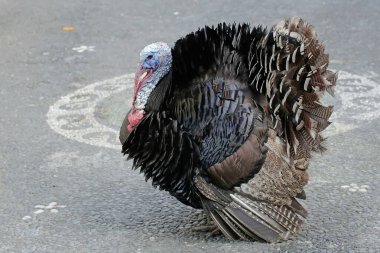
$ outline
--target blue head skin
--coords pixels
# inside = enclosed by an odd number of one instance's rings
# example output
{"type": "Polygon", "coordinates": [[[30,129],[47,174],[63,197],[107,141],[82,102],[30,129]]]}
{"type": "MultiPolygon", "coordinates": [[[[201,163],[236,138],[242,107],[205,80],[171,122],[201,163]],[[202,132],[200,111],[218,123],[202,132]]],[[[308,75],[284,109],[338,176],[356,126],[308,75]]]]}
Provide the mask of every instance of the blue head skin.
{"type": "Polygon", "coordinates": [[[143,118],[146,112],[144,109],[150,95],[153,90],[159,82],[171,69],[172,63],[171,49],[165,42],[156,42],[145,47],[140,53],[140,61],[135,76],[135,88],[132,109],[128,116],[129,123],[128,130],[131,131],[138,125],[143,118]]]}
{"type": "Polygon", "coordinates": [[[142,66],[143,69],[157,69],[158,66],[160,62],[160,58],[157,53],[158,52],[151,52],[145,57],[144,55],[144,60],[142,66]]]}

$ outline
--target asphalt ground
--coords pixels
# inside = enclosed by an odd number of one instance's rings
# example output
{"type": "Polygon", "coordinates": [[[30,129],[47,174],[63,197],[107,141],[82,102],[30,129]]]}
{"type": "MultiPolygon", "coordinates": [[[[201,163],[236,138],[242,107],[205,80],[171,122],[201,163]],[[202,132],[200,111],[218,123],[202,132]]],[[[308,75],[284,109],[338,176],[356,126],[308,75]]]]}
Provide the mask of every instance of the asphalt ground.
{"type": "Polygon", "coordinates": [[[0,5],[0,157],[0,252],[380,252],[379,178],[380,120],[379,55],[380,1],[194,1],[59,1],[45,0],[21,1],[1,0],[0,5]],[[157,41],[165,41],[172,44],[179,38],[203,25],[224,22],[246,22],[270,26],[290,16],[300,16],[312,22],[330,54],[331,67],[341,72],[335,98],[326,100],[336,105],[335,122],[328,131],[327,152],[322,156],[316,155],[310,167],[311,180],[306,189],[307,199],[304,203],[311,213],[306,226],[297,238],[283,243],[271,244],[238,241],[230,242],[219,236],[206,240],[206,234],[192,232],[190,227],[203,223],[204,213],[182,205],[166,193],[152,188],[137,171],[130,171],[131,163],[123,158],[116,140],[118,127],[130,103],[132,85],[130,73],[134,72],[140,50],[147,44],[157,41]]]}

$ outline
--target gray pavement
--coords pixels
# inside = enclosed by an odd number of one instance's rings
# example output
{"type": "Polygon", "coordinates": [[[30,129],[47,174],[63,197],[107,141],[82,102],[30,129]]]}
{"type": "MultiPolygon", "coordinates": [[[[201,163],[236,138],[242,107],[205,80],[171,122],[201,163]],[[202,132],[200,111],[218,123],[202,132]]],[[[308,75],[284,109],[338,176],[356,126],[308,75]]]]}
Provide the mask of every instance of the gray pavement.
{"type": "Polygon", "coordinates": [[[2,0],[0,7],[0,134],[0,252],[380,252],[379,180],[380,162],[380,101],[379,80],[380,68],[379,25],[380,1],[280,1],[186,1],[54,1],[50,0],[16,1],[2,0]],[[337,90],[335,123],[328,134],[328,152],[322,156],[316,155],[310,167],[311,180],[306,189],[308,198],[305,202],[311,215],[301,235],[291,241],[275,244],[244,242],[230,242],[219,236],[206,240],[206,234],[191,232],[191,227],[199,223],[204,214],[181,204],[164,192],[153,189],[138,172],[130,170],[131,164],[122,158],[115,141],[118,124],[129,103],[130,77],[122,75],[134,72],[140,49],[148,43],[161,40],[169,43],[205,24],[216,24],[221,21],[271,25],[289,16],[301,16],[309,20],[316,28],[320,39],[324,41],[330,54],[333,68],[341,71],[342,79],[337,90]],[[105,137],[88,131],[95,123],[105,137]],[[64,31],[63,27],[75,27],[74,31],[64,31]],[[92,86],[87,86],[102,80],[107,80],[92,86]],[[92,94],[88,93],[89,87],[93,87],[92,94]]]}

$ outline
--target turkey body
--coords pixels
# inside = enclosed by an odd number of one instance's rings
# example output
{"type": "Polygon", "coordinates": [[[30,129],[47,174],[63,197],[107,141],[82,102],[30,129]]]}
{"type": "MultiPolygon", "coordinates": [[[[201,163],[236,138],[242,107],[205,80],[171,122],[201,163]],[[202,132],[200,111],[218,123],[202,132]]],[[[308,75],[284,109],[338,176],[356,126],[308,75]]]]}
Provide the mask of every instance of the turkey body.
{"type": "Polygon", "coordinates": [[[319,101],[322,92],[330,91],[336,80],[336,75],[327,69],[328,58],[322,45],[317,41],[312,27],[302,19],[295,18],[285,21],[268,31],[260,27],[250,28],[247,24],[237,25],[220,24],[216,27],[206,27],[177,41],[171,51],[172,61],[170,70],[158,83],[149,96],[144,110],[146,114],[141,121],[132,131],[128,130],[128,116],[124,120],[120,133],[120,139],[123,145],[123,153],[134,159],[134,167],[140,169],[147,179],[151,179],[153,185],[167,191],[183,203],[196,208],[203,208],[226,237],[233,239],[258,240],[272,242],[288,239],[300,230],[308,213],[295,198],[305,198],[303,188],[308,182],[307,167],[312,151],[321,151],[323,139],[319,133],[328,126],[332,107],[322,105],[319,101]]]}

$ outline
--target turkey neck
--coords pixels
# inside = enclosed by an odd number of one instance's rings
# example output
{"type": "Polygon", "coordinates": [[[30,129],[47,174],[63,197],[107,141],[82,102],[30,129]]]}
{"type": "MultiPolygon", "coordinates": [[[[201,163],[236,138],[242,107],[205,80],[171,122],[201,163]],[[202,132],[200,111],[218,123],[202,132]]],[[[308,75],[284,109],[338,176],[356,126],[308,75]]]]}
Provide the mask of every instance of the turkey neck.
{"type": "Polygon", "coordinates": [[[157,84],[156,86],[150,94],[146,104],[145,109],[148,112],[156,112],[162,109],[163,106],[170,95],[170,90],[172,79],[172,71],[170,70],[157,84]]]}

